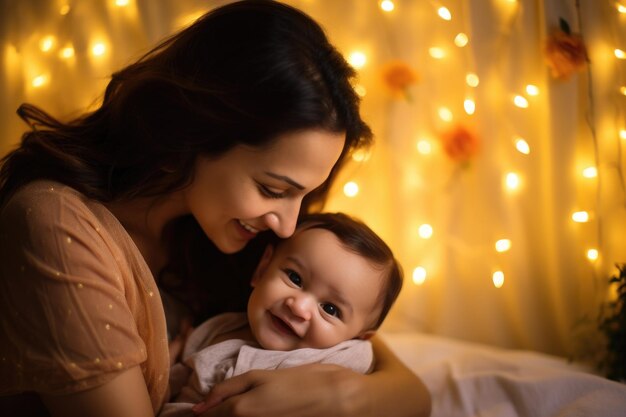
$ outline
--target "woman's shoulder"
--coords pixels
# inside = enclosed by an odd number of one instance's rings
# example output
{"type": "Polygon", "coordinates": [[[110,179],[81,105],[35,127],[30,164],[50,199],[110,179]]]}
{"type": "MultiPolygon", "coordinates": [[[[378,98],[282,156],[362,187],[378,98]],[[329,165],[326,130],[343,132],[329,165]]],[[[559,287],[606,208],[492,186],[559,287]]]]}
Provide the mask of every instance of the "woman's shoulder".
{"type": "Polygon", "coordinates": [[[7,201],[2,210],[2,218],[10,217],[14,218],[28,215],[32,221],[40,221],[61,210],[74,208],[75,209],[89,211],[85,203],[86,197],[74,189],[64,184],[55,181],[47,180],[35,180],[19,188],[7,201]]]}

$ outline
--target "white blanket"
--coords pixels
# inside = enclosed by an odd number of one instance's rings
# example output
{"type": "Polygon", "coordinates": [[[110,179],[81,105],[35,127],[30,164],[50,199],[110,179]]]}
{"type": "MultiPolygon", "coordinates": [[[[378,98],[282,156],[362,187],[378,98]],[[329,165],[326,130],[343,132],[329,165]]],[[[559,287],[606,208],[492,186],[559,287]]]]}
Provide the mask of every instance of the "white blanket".
{"type": "Polygon", "coordinates": [[[501,349],[417,333],[382,333],[383,339],[405,364],[423,379],[432,394],[433,402],[432,417],[576,417],[588,416],[609,417],[626,417],[626,385],[591,374],[587,368],[569,363],[564,359],[533,352],[501,349]]]}

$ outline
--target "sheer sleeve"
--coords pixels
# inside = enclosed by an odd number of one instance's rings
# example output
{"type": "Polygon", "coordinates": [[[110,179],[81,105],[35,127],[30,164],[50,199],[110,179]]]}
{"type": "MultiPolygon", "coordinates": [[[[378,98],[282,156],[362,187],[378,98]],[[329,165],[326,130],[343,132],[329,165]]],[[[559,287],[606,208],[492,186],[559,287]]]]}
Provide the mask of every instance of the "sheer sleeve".
{"type": "Polygon", "coordinates": [[[115,247],[102,236],[101,225],[79,198],[67,193],[59,193],[51,186],[45,190],[16,194],[0,212],[0,329],[1,335],[0,393],[7,395],[27,391],[54,394],[70,393],[95,387],[109,380],[122,370],[140,364],[146,360],[146,347],[137,330],[137,324],[129,307],[123,277],[124,262],[115,247]]]}

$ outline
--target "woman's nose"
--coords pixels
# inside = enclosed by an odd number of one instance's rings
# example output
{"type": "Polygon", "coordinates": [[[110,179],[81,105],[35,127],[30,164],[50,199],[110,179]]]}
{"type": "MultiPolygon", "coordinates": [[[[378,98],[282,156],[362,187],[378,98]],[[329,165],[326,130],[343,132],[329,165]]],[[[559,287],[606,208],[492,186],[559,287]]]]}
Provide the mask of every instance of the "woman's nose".
{"type": "Polygon", "coordinates": [[[312,309],[314,305],[315,307],[315,302],[311,296],[305,293],[301,293],[296,296],[292,296],[286,299],[286,303],[293,315],[305,321],[311,320],[312,316],[312,309]]]}
{"type": "Polygon", "coordinates": [[[265,221],[269,228],[273,230],[279,237],[284,238],[290,237],[294,233],[300,208],[300,199],[296,202],[287,204],[279,209],[271,212],[265,215],[265,221]]]}

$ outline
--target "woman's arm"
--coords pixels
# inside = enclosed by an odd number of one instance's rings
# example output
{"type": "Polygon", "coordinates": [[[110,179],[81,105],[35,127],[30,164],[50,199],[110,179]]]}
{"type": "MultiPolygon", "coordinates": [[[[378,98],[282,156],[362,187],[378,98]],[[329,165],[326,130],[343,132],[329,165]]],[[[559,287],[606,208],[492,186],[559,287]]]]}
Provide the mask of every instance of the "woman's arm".
{"type": "Polygon", "coordinates": [[[95,417],[155,417],[143,374],[139,366],[135,366],[122,372],[110,381],[96,388],[81,392],[61,396],[43,395],[42,400],[53,417],[82,417],[86,416],[95,417]]]}
{"type": "Polygon", "coordinates": [[[235,416],[314,417],[366,417],[370,416],[425,417],[430,415],[431,405],[430,395],[423,382],[401,363],[397,357],[377,338],[373,342],[376,364],[374,372],[368,375],[359,374],[345,368],[333,365],[310,365],[273,371],[252,371],[227,380],[215,386],[202,404],[195,407],[195,411],[205,417],[235,416]]]}

